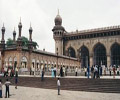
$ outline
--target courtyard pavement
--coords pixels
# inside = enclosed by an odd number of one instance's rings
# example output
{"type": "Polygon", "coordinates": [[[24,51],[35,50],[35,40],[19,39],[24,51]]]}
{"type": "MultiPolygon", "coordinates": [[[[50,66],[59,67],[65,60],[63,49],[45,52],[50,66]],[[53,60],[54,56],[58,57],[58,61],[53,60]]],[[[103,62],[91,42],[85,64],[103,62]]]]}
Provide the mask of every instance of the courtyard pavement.
{"type": "Polygon", "coordinates": [[[5,87],[3,84],[3,98],[1,99],[0,97],[0,100],[116,100],[120,100],[120,94],[114,93],[105,93],[91,92],[75,91],[73,91],[61,90],[61,95],[57,95],[57,90],[47,89],[36,88],[24,87],[18,87],[18,89],[14,89],[16,88],[14,86],[10,86],[10,96],[11,94],[10,98],[4,98],[5,94],[5,87]]]}

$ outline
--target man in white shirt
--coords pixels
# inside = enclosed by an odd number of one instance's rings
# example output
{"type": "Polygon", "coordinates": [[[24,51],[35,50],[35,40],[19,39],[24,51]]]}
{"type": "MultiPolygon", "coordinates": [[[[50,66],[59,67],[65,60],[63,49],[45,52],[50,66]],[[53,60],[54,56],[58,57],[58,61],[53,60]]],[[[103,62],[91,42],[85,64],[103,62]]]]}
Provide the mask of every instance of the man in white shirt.
{"type": "Polygon", "coordinates": [[[58,91],[58,95],[60,95],[60,82],[59,77],[57,81],[58,91]]]}
{"type": "Polygon", "coordinates": [[[77,76],[77,75],[78,70],[76,66],[75,72],[75,76],[77,76]]]}

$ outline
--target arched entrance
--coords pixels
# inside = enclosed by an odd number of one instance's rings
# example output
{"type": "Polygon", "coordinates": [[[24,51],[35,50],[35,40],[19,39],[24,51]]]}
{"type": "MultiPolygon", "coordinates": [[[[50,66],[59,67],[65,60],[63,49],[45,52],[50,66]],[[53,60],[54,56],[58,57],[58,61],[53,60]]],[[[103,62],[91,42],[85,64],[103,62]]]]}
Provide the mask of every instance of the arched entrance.
{"type": "Polygon", "coordinates": [[[106,54],[106,50],[104,46],[105,45],[103,45],[99,43],[94,47],[94,58],[93,56],[94,61],[94,65],[99,65],[100,67],[101,64],[107,66],[107,59],[106,54]]]}
{"type": "Polygon", "coordinates": [[[114,65],[120,65],[120,45],[118,43],[114,43],[111,47],[111,64],[114,65]]]}
{"type": "Polygon", "coordinates": [[[79,51],[79,53],[81,61],[81,66],[82,68],[85,67],[89,66],[89,51],[87,47],[83,46],[82,46],[79,51]]]}
{"type": "Polygon", "coordinates": [[[74,57],[75,58],[76,57],[74,48],[72,48],[71,45],[68,49],[68,54],[70,57],[74,57]]]}

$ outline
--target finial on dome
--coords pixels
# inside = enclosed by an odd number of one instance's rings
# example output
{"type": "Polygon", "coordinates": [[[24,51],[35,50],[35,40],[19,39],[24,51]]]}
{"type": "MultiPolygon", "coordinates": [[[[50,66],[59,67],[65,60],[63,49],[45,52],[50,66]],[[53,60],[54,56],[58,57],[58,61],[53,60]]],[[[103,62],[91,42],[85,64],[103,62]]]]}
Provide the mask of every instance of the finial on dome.
{"type": "Polygon", "coordinates": [[[22,28],[21,18],[20,16],[20,21],[18,25],[19,28],[22,28]]]}
{"type": "Polygon", "coordinates": [[[14,28],[13,35],[16,35],[15,26],[14,28]]]}
{"type": "Polygon", "coordinates": [[[30,25],[29,32],[31,33],[33,31],[31,26],[31,22],[30,21],[30,25]]]}
{"type": "Polygon", "coordinates": [[[4,24],[3,22],[3,26],[1,30],[3,31],[1,32],[5,32],[5,30],[4,24]]]}
{"type": "Polygon", "coordinates": [[[21,16],[20,18],[20,23],[21,21],[21,16]]]}
{"type": "Polygon", "coordinates": [[[62,19],[60,15],[59,14],[59,10],[58,8],[58,13],[56,17],[55,18],[54,23],[55,21],[55,25],[61,25],[62,23],[62,19]]]}
{"type": "Polygon", "coordinates": [[[58,16],[59,14],[59,8],[58,10],[58,16]]]}

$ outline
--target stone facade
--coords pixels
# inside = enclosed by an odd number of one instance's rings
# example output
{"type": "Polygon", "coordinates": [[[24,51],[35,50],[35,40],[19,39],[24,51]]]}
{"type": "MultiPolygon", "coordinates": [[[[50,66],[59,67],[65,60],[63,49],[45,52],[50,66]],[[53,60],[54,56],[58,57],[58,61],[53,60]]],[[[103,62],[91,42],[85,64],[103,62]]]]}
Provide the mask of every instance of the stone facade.
{"type": "MultiPolygon", "coordinates": [[[[38,50],[33,48],[32,39],[32,31],[33,31],[31,26],[30,25],[29,34],[29,40],[28,47],[23,47],[22,44],[22,40],[21,36],[22,32],[22,23],[20,22],[18,26],[19,32],[19,34],[17,40],[16,39],[16,33],[14,29],[13,34],[13,39],[14,43],[10,46],[6,46],[4,38],[5,32],[5,28],[3,25],[1,32],[2,30],[2,37],[0,45],[0,70],[2,70],[2,68],[10,66],[11,67],[15,68],[15,67],[27,69],[25,70],[29,71],[31,69],[38,70],[43,69],[41,68],[45,67],[47,71],[48,70],[52,67],[57,67],[58,69],[62,66],[63,67],[69,67],[69,66],[73,68],[78,67],[80,65],[77,58],[74,58],[58,54],[59,53],[53,53],[47,52],[44,50],[38,50]]],[[[61,52],[63,52],[62,50],[61,52]]]]}
{"type": "Polygon", "coordinates": [[[80,31],[76,30],[75,32],[66,32],[62,25],[62,18],[59,16],[61,15],[57,15],[55,19],[55,25],[52,31],[53,31],[53,35],[55,42],[55,47],[56,53],[58,48],[58,53],[61,54],[74,57],[79,59],[80,63],[81,61],[81,66],[83,67],[87,66],[87,63],[90,66],[97,64],[98,65],[104,65],[108,66],[113,65],[120,65],[120,26],[116,26],[100,28],[92,29],[88,30],[84,30],[80,31]],[[59,23],[57,26],[56,23],[59,22],[59,23]],[[84,53],[85,52],[87,53],[84,53]]]}

